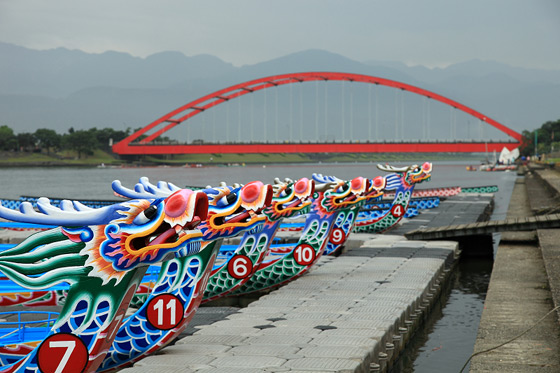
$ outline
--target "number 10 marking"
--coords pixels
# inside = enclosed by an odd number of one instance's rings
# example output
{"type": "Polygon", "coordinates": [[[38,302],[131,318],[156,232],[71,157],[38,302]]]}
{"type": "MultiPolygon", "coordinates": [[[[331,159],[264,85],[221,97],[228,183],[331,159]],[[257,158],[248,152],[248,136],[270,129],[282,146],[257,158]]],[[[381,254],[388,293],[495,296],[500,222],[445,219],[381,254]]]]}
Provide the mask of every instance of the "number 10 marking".
{"type": "Polygon", "coordinates": [[[299,265],[306,266],[310,264],[314,261],[315,257],[315,252],[311,246],[306,244],[304,244],[297,246],[294,250],[294,258],[295,260],[299,265]]]}

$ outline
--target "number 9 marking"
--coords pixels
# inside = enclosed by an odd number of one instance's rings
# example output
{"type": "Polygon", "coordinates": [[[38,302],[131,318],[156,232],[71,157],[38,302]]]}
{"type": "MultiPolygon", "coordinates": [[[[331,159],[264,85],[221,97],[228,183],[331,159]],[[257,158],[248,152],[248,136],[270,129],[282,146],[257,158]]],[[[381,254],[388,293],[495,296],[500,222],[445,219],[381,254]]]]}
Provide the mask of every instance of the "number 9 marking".
{"type": "Polygon", "coordinates": [[[83,341],[77,336],[67,333],[58,333],[50,336],[43,341],[39,347],[37,355],[37,363],[41,372],[48,373],[61,373],[82,372],[85,368],[88,362],[89,356],[88,350],[83,341]]]}
{"type": "Polygon", "coordinates": [[[247,277],[251,274],[253,269],[253,265],[251,261],[247,256],[243,255],[236,255],[230,259],[227,266],[228,272],[231,276],[237,279],[243,279],[247,277]]]}
{"type": "Polygon", "coordinates": [[[332,243],[336,245],[339,245],[343,243],[346,239],[346,235],[344,231],[340,228],[334,228],[331,234],[330,241],[332,243]]]}
{"type": "Polygon", "coordinates": [[[299,265],[306,266],[312,263],[316,257],[315,252],[311,246],[306,244],[304,244],[297,246],[294,250],[294,258],[295,260],[299,265]]]}
{"type": "Polygon", "coordinates": [[[175,327],[183,320],[184,312],[184,307],[180,299],[176,295],[165,293],[157,296],[150,300],[147,306],[146,313],[147,321],[155,328],[161,330],[169,330],[175,327]]]}

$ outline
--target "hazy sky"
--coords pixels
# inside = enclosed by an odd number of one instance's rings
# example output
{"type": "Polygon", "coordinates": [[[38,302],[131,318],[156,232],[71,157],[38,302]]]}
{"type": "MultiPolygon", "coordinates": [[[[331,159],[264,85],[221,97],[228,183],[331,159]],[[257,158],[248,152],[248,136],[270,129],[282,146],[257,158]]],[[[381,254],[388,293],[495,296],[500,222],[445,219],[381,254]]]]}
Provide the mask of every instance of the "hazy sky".
{"type": "Polygon", "coordinates": [[[187,55],[211,54],[237,66],[257,63],[306,49],[321,49],[340,54],[358,61],[375,60],[401,61],[410,65],[443,66],[476,58],[501,62],[515,66],[560,69],[560,0],[355,0],[275,0],[95,0],[0,0],[0,41],[37,49],[63,47],[97,53],[112,50],[125,52],[141,57],[167,50],[180,51],[187,55]]]}

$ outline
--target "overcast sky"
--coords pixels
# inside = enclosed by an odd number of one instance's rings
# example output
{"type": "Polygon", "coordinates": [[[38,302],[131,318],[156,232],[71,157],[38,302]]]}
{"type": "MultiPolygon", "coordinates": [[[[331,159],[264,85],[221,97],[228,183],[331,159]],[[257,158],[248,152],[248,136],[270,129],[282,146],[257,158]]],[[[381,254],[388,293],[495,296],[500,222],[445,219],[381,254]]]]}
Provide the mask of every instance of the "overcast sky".
{"type": "Polygon", "coordinates": [[[181,51],[186,55],[211,54],[237,66],[257,63],[306,49],[320,49],[340,54],[358,61],[377,60],[401,61],[409,65],[443,66],[476,58],[501,62],[520,67],[560,69],[560,0],[359,0],[283,0],[279,1],[251,0],[97,0],[0,0],[0,41],[37,49],[62,47],[96,53],[112,50],[125,52],[141,57],[167,50],[181,51]]]}

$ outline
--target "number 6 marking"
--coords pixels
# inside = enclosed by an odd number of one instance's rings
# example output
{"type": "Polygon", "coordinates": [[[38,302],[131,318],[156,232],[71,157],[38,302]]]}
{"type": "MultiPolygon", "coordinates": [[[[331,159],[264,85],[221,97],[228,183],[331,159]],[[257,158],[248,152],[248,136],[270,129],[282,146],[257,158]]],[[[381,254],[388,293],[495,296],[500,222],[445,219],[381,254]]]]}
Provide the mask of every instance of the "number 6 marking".
{"type": "Polygon", "coordinates": [[[251,274],[253,267],[252,263],[248,257],[244,255],[235,255],[228,263],[228,273],[233,277],[237,279],[243,279],[247,277],[251,274]]]}
{"type": "Polygon", "coordinates": [[[82,340],[78,337],[74,335],[65,333],[60,333],[49,336],[40,346],[38,351],[37,360],[38,365],[41,372],[48,373],[81,372],[85,367],[88,361],[88,351],[82,340]],[[65,349],[63,353],[61,349],[65,349]]]}

